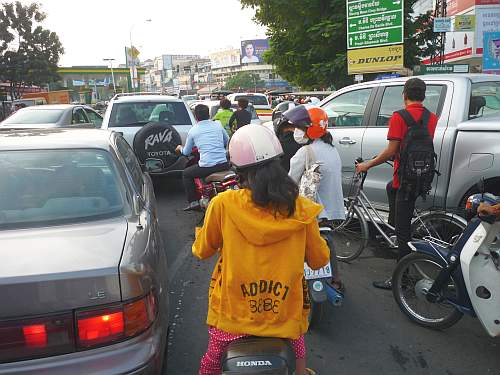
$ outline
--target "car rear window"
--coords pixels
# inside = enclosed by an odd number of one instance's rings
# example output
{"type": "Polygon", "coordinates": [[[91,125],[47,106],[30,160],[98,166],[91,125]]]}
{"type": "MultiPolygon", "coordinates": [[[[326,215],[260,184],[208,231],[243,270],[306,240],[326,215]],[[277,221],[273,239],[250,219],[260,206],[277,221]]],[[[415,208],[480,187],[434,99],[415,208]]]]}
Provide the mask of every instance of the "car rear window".
{"type": "Polygon", "coordinates": [[[255,95],[248,96],[244,95],[238,95],[237,97],[236,95],[234,100],[236,101],[243,98],[247,99],[251,104],[256,105],[264,105],[268,106],[269,104],[265,96],[255,95]]]}
{"type": "Polygon", "coordinates": [[[474,83],[473,82],[469,107],[469,119],[480,117],[485,115],[500,114],[500,81],[487,82],[474,83]]]}
{"type": "MultiPolygon", "coordinates": [[[[258,119],[258,115],[254,107],[253,106],[249,106],[245,109],[250,112],[252,116],[251,119],[253,120],[258,119]]],[[[211,112],[211,117],[213,117],[221,110],[220,105],[216,105],[212,107],[211,112]]],[[[238,108],[238,104],[234,103],[231,106],[231,111],[235,112],[238,108]]]]}
{"type": "Polygon", "coordinates": [[[5,120],[1,125],[12,124],[48,124],[57,123],[60,119],[64,111],[65,110],[59,109],[30,109],[26,110],[20,110],[15,113],[5,120]]]}
{"type": "Polygon", "coordinates": [[[163,121],[171,125],[191,125],[191,121],[184,102],[139,102],[137,103],[128,102],[124,103],[117,103],[113,104],[108,127],[129,127],[140,126],[152,121],[163,121]]]}
{"type": "Polygon", "coordinates": [[[81,149],[51,150],[5,151],[0,152],[0,228],[27,227],[46,225],[58,225],[70,222],[89,221],[118,216],[123,214],[126,201],[124,187],[121,183],[109,153],[103,150],[81,149]]]}

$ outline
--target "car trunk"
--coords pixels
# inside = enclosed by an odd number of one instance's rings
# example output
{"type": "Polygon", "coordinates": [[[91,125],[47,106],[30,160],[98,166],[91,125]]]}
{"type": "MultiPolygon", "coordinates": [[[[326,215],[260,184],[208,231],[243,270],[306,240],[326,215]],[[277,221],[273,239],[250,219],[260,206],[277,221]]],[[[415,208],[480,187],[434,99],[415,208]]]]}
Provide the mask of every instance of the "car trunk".
{"type": "Polygon", "coordinates": [[[118,302],[121,300],[121,295],[118,270],[127,231],[127,222],[123,217],[94,222],[36,229],[24,229],[0,231],[0,251],[2,260],[0,264],[0,295],[2,299],[0,311],[0,318],[18,317],[49,313],[118,302]]]}

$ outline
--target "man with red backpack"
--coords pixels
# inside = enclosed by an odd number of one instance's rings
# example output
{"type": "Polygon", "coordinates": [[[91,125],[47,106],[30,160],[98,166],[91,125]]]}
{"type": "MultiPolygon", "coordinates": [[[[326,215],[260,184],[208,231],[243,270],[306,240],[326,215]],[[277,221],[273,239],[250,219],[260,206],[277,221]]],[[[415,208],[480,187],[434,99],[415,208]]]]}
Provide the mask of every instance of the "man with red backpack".
{"type": "MultiPolygon", "coordinates": [[[[393,180],[388,183],[387,190],[390,211],[389,216],[389,224],[395,227],[398,244],[398,260],[411,252],[407,244],[411,239],[411,222],[414,212],[416,199],[420,196],[424,198],[430,192],[432,180],[436,173],[435,166],[436,157],[432,141],[438,120],[437,116],[429,111],[422,104],[425,99],[426,86],[425,82],[418,78],[411,78],[404,84],[403,95],[405,109],[395,112],[389,121],[388,140],[388,146],[374,159],[356,165],[356,172],[361,173],[366,171],[389,160],[394,159],[394,173],[393,180]]],[[[392,279],[382,281],[374,282],[375,287],[383,289],[392,289],[392,279]]]]}

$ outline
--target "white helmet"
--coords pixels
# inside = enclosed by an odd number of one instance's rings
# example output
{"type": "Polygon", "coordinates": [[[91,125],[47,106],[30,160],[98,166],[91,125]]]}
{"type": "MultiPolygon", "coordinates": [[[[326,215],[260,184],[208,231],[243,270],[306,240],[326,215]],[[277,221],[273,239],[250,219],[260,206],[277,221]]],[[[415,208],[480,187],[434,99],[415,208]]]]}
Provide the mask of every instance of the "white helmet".
{"type": "Polygon", "coordinates": [[[236,168],[243,168],[253,166],[264,163],[283,155],[283,149],[277,137],[272,131],[261,125],[249,124],[238,129],[233,135],[230,141],[229,146],[230,161],[236,168]]]}

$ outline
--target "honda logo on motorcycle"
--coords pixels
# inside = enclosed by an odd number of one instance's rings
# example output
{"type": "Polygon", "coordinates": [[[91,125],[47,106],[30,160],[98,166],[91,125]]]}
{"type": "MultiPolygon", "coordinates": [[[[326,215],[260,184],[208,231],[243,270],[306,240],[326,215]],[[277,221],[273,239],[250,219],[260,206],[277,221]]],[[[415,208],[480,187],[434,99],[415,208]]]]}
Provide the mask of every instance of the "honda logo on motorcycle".
{"type": "Polygon", "coordinates": [[[237,361],[236,366],[239,367],[245,367],[264,366],[272,366],[272,363],[268,360],[262,361],[264,360],[260,360],[258,361],[237,361]]]}

